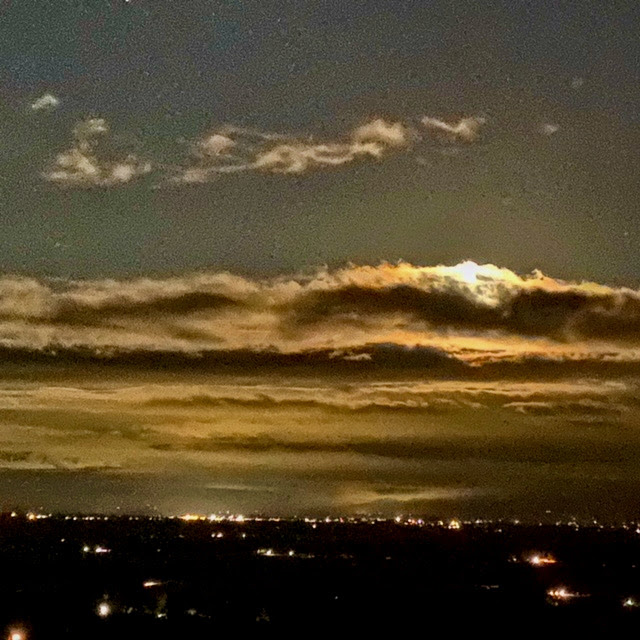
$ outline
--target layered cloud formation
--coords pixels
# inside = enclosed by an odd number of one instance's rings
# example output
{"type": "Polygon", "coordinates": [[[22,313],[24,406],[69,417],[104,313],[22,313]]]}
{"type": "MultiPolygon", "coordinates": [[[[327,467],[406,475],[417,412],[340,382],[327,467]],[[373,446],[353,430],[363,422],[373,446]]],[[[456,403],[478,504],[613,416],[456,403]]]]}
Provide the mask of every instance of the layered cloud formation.
{"type": "MultiPolygon", "coordinates": [[[[637,416],[639,377],[632,375],[584,378],[582,374],[559,380],[513,380],[505,369],[497,379],[474,380],[461,371],[458,379],[425,377],[425,370],[405,370],[399,379],[383,368],[373,380],[306,362],[307,369],[282,366],[265,370],[247,361],[242,369],[219,362],[215,368],[202,370],[183,361],[178,369],[147,361],[144,368],[96,366],[96,361],[50,355],[49,361],[3,359],[0,407],[0,483],[17,501],[23,493],[53,508],[78,508],[73,487],[81,480],[91,509],[139,508],[145,500],[166,513],[197,509],[206,512],[224,508],[292,514],[310,513],[380,511],[388,515],[410,512],[434,515],[469,514],[522,516],[533,510],[559,506],[575,514],[589,513],[595,489],[615,495],[616,488],[638,486],[637,458],[640,453],[637,416]],[[52,494],[42,490],[47,485],[56,485],[52,494]]],[[[609,496],[604,513],[614,505],[609,496]]]]}
{"type": "Polygon", "coordinates": [[[406,361],[438,357],[471,365],[530,357],[564,360],[595,358],[605,361],[635,362],[640,352],[640,292],[596,284],[564,282],[536,272],[524,277],[504,268],[467,262],[456,266],[417,267],[406,263],[348,267],[257,281],[227,273],[196,273],[174,278],[88,281],[43,281],[10,275],[0,279],[0,339],[4,348],[35,349],[70,348],[114,352],[142,351],[193,354],[215,351],[293,354],[336,350],[336,357],[362,363],[372,357],[374,346],[382,358],[381,345],[395,345],[406,361]]]}
{"type": "Polygon", "coordinates": [[[551,504],[580,513],[605,495],[639,486],[638,391],[640,387],[640,295],[637,291],[584,282],[565,282],[536,272],[524,277],[504,268],[467,262],[453,266],[418,267],[405,263],[355,266],[259,280],[224,273],[192,273],[180,277],[90,281],[40,280],[5,275],[0,281],[0,484],[14,482],[29,495],[29,482],[51,483],[55,505],[64,508],[77,476],[96,491],[87,497],[93,508],[136,508],[144,494],[164,511],[229,508],[287,513],[381,511],[391,515],[399,511],[498,514],[548,508],[551,504]]]}

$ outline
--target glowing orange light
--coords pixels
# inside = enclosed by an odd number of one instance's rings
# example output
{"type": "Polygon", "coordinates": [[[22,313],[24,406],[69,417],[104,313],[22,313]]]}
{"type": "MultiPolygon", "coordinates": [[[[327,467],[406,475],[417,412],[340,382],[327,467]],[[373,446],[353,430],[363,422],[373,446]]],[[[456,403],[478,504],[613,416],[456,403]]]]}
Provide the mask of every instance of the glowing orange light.
{"type": "Polygon", "coordinates": [[[557,560],[553,556],[549,554],[535,554],[528,559],[529,563],[534,566],[543,566],[556,564],[557,560]]]}
{"type": "Polygon", "coordinates": [[[576,598],[582,598],[589,597],[589,594],[575,592],[570,590],[563,586],[562,586],[547,590],[547,595],[553,600],[557,602],[566,601],[576,598]]]}
{"type": "Polygon", "coordinates": [[[180,516],[181,520],[189,522],[194,521],[200,521],[205,520],[208,518],[206,516],[198,514],[188,514],[190,513],[180,516]]]}

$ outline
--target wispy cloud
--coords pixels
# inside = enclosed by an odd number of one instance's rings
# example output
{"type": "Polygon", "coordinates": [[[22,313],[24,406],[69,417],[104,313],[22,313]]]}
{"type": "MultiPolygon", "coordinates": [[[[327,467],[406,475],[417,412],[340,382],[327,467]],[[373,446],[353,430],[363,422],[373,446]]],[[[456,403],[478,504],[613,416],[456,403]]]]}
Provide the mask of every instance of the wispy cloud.
{"type": "Polygon", "coordinates": [[[109,187],[128,183],[150,172],[152,168],[151,162],[142,160],[132,153],[122,153],[108,145],[109,124],[102,118],[90,118],[78,123],[73,130],[74,143],[72,147],[57,155],[52,167],[45,172],[44,176],[47,180],[64,186],[87,187],[96,186],[109,187]]]}
{"type": "Polygon", "coordinates": [[[380,159],[387,151],[408,146],[409,136],[406,127],[400,122],[390,123],[377,118],[357,128],[352,132],[348,141],[344,142],[318,143],[320,144],[299,142],[278,145],[257,154],[253,164],[256,169],[279,173],[301,173],[311,169],[326,166],[338,166],[352,162],[357,159],[371,158],[380,159]]]}
{"type": "MultiPolygon", "coordinates": [[[[411,152],[427,143],[424,130],[452,144],[473,142],[479,138],[479,131],[485,120],[479,117],[464,117],[456,124],[449,124],[436,118],[424,117],[420,122],[373,118],[337,137],[325,139],[291,133],[277,133],[229,124],[211,130],[192,142],[183,161],[178,163],[159,157],[152,162],[141,157],[112,135],[108,122],[104,118],[91,117],[77,123],[73,130],[73,146],[58,154],[43,175],[48,181],[69,187],[113,187],[129,184],[156,169],[159,175],[164,174],[160,184],[183,185],[205,183],[224,175],[252,172],[266,174],[299,175],[317,170],[343,167],[359,161],[379,161],[394,154],[411,152]]],[[[34,110],[54,107],[55,97],[47,94],[31,105],[34,110]]]]}
{"type": "Polygon", "coordinates": [[[548,136],[550,136],[556,133],[560,130],[560,126],[554,123],[545,123],[540,125],[538,129],[541,134],[548,136]]]}
{"type": "Polygon", "coordinates": [[[462,118],[456,123],[451,123],[435,118],[426,116],[421,119],[422,125],[428,129],[432,134],[441,138],[449,142],[464,142],[469,143],[474,142],[479,139],[481,127],[486,123],[486,119],[482,117],[466,117],[462,118]]]}
{"type": "Polygon", "coordinates": [[[302,173],[312,168],[327,166],[338,166],[352,162],[357,158],[369,157],[378,158],[382,155],[382,150],[378,145],[372,144],[348,143],[312,144],[296,143],[279,145],[258,154],[253,165],[255,169],[278,173],[302,173]]]}
{"type": "Polygon", "coordinates": [[[400,122],[391,122],[378,118],[365,123],[354,129],[344,140],[317,141],[293,136],[260,132],[244,128],[228,126],[206,135],[193,146],[192,163],[178,172],[171,181],[186,183],[205,182],[218,174],[251,171],[286,174],[298,174],[324,167],[337,167],[362,159],[379,159],[389,151],[407,147],[411,141],[408,127],[400,122]]]}
{"type": "Polygon", "coordinates": [[[61,102],[59,98],[54,95],[50,93],[45,93],[34,101],[31,105],[31,109],[34,111],[43,111],[54,110],[59,106],[61,102]]]}
{"type": "MultiPolygon", "coordinates": [[[[223,174],[253,171],[265,173],[297,175],[324,168],[335,168],[366,160],[380,160],[393,153],[411,151],[425,141],[420,130],[414,123],[374,118],[355,128],[342,138],[330,140],[319,140],[292,135],[266,133],[231,126],[227,126],[208,134],[194,144],[190,163],[178,171],[170,180],[174,183],[202,183],[223,174]]],[[[457,124],[449,124],[435,118],[425,117],[419,122],[432,134],[450,143],[470,143],[479,139],[481,127],[486,119],[479,117],[462,118],[457,124]]]]}

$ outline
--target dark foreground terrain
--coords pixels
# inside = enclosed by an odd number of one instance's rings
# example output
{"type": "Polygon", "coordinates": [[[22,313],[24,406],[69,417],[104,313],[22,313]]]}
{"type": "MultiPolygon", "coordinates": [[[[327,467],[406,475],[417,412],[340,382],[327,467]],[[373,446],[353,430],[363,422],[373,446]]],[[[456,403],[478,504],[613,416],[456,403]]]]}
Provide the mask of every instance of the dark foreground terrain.
{"type": "Polygon", "coordinates": [[[264,635],[283,631],[296,636],[365,631],[446,633],[455,638],[485,630],[492,634],[569,633],[600,637],[640,628],[640,538],[635,525],[617,528],[569,525],[529,526],[501,523],[436,523],[381,521],[346,522],[207,519],[154,519],[148,518],[46,517],[6,514],[0,517],[0,627],[4,637],[19,640],[43,638],[212,638],[220,633],[264,635]]]}

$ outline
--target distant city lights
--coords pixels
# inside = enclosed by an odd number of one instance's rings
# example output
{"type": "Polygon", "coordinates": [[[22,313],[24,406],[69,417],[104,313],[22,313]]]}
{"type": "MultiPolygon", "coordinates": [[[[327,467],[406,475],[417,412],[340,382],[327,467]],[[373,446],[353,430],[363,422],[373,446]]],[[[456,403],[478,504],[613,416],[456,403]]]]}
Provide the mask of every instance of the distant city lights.
{"type": "Polygon", "coordinates": [[[211,520],[211,517],[208,518],[207,516],[195,514],[190,514],[188,513],[178,517],[182,520],[186,522],[200,521],[204,521],[208,519],[211,520]]]}
{"type": "MultiPolygon", "coordinates": [[[[46,519],[51,517],[51,514],[37,514],[32,512],[28,512],[26,515],[27,520],[31,522],[38,520],[46,519]]],[[[14,514],[16,512],[12,512],[12,517],[15,517],[14,514]]]]}
{"type": "MultiPolygon", "coordinates": [[[[382,540],[427,539],[453,541],[461,536],[470,538],[505,533],[486,561],[500,568],[504,562],[520,566],[513,574],[536,585],[527,597],[535,607],[546,602],[545,615],[582,615],[588,608],[583,603],[600,607],[628,622],[633,622],[640,609],[640,595],[620,568],[623,581],[604,595],[596,578],[582,571],[572,572],[574,563],[579,566],[572,553],[562,553],[564,537],[581,545],[573,530],[579,526],[575,519],[548,524],[538,523],[521,524],[516,520],[497,520],[462,518],[425,519],[407,515],[387,517],[381,515],[329,516],[322,515],[285,518],[251,515],[185,513],[179,516],[111,516],[118,529],[83,526],[82,521],[107,517],[57,514],[42,526],[27,524],[49,516],[37,514],[33,511],[3,513],[7,529],[19,535],[28,530],[31,536],[53,535],[54,544],[67,542],[61,550],[74,556],[71,560],[80,571],[108,569],[112,561],[128,560],[131,553],[129,545],[119,542],[122,531],[138,535],[146,554],[157,553],[173,556],[175,552],[163,536],[160,525],[169,525],[169,531],[181,540],[177,557],[183,548],[200,550],[205,541],[211,554],[224,550],[241,558],[252,557],[264,570],[286,568],[301,570],[308,563],[314,567],[332,566],[336,562],[355,566],[369,560],[357,552],[351,554],[322,545],[324,538],[353,534],[366,540],[380,536],[382,540]],[[273,522],[292,523],[296,537],[273,537],[267,524],[273,522]],[[158,523],[150,525],[133,524],[131,520],[158,523]],[[271,560],[258,560],[257,555],[271,560]],[[537,527],[546,527],[539,534],[537,527]]],[[[95,593],[96,597],[82,604],[83,615],[89,615],[97,625],[107,626],[128,616],[162,619],[171,611],[171,619],[186,615],[205,620],[215,620],[215,615],[206,603],[195,608],[186,597],[183,602],[173,592],[186,593],[182,578],[165,573],[155,565],[144,565],[144,573],[129,576],[136,589],[119,592],[111,583],[95,593]]],[[[509,593],[510,568],[506,574],[473,582],[474,593],[494,594],[497,603],[501,593],[509,593]]],[[[636,543],[635,532],[640,529],[640,522],[631,521],[615,526],[591,520],[582,526],[592,532],[625,530],[626,539],[636,543]]],[[[28,640],[39,630],[21,614],[14,624],[26,627],[5,628],[0,640],[28,640]]],[[[610,566],[587,546],[576,546],[576,557],[596,556],[595,568],[610,566]]],[[[633,554],[624,567],[640,570],[640,563],[633,554]]],[[[398,555],[384,551],[379,558],[398,563],[398,555]]],[[[271,531],[286,532],[286,525],[277,525],[271,531]]],[[[604,542],[618,538],[598,533],[604,542]]]]}
{"type": "Polygon", "coordinates": [[[98,555],[102,555],[111,553],[111,549],[100,545],[97,545],[92,548],[92,547],[88,545],[84,545],[82,548],[82,552],[86,554],[91,553],[98,555]]]}
{"type": "MultiPolygon", "coordinates": [[[[622,528],[640,535],[640,522],[631,521],[614,524],[606,524],[590,518],[581,524],[573,516],[569,519],[546,523],[541,521],[526,523],[516,518],[507,520],[499,519],[495,520],[478,518],[468,519],[456,518],[431,520],[408,515],[389,517],[374,514],[351,516],[297,516],[286,518],[275,516],[232,514],[228,512],[210,514],[188,513],[166,516],[156,515],[150,516],[84,515],[41,513],[30,511],[23,514],[16,511],[12,511],[5,514],[13,518],[23,518],[29,522],[45,519],[72,521],[106,521],[110,520],[146,521],[181,520],[185,522],[197,522],[214,524],[223,523],[241,524],[251,522],[292,522],[301,521],[307,523],[313,528],[320,527],[324,524],[345,524],[364,523],[371,524],[394,523],[407,526],[450,529],[455,530],[468,526],[487,528],[499,526],[541,526],[570,527],[577,530],[582,527],[603,530],[613,530],[622,528]]],[[[542,564],[552,564],[543,560],[542,564]]]]}
{"type": "Polygon", "coordinates": [[[549,590],[547,592],[548,597],[556,604],[565,603],[577,598],[585,598],[589,596],[589,594],[581,593],[569,590],[569,589],[563,586],[559,586],[561,587],[556,587],[549,590]]]}

